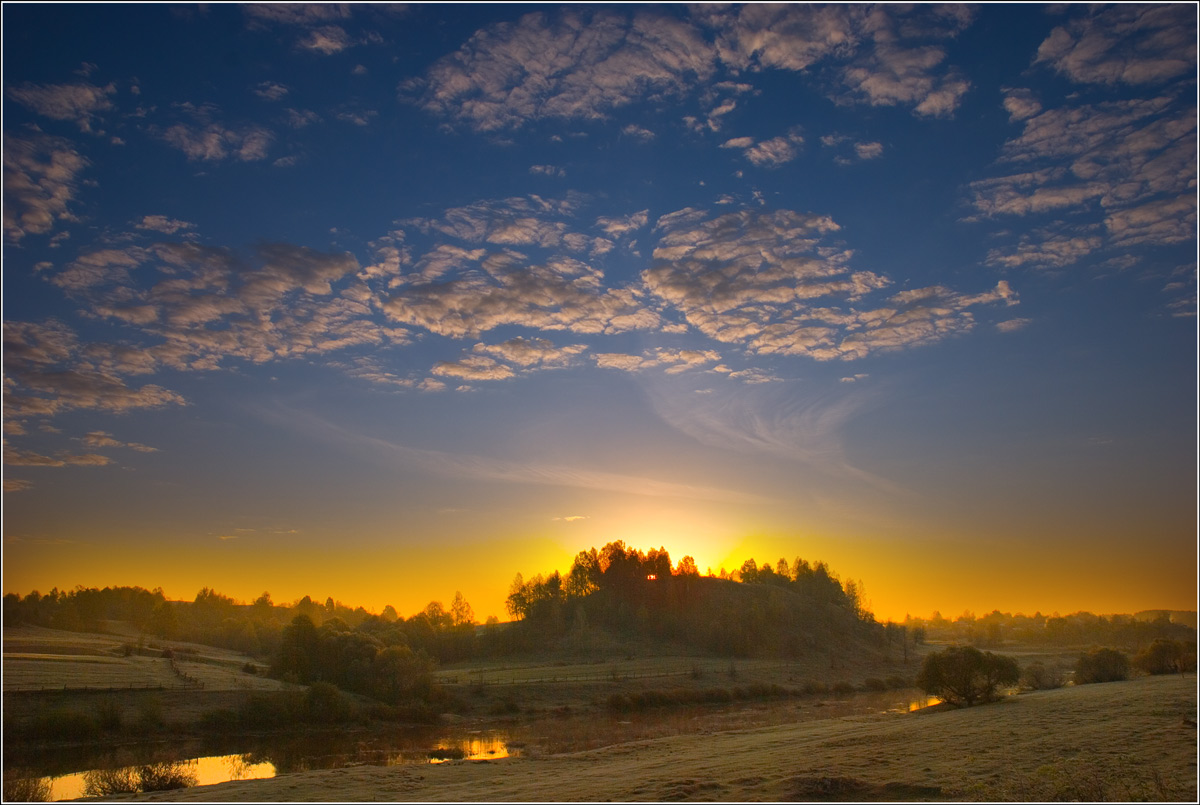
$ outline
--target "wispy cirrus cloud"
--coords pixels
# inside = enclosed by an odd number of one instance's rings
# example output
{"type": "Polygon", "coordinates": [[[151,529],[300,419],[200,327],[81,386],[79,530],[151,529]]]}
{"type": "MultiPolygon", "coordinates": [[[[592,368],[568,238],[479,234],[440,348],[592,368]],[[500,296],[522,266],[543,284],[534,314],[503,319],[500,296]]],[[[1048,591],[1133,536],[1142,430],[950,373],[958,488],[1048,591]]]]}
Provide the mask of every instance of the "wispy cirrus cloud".
{"type": "Polygon", "coordinates": [[[550,463],[511,460],[475,455],[414,448],[349,430],[309,414],[292,410],[275,409],[261,411],[264,417],[301,431],[308,438],[320,438],[346,449],[362,451],[397,468],[415,469],[451,478],[483,480],[543,486],[556,486],[614,492],[647,497],[662,497],[753,504],[767,503],[770,499],[759,494],[724,488],[684,483],[656,478],[550,463]]]}

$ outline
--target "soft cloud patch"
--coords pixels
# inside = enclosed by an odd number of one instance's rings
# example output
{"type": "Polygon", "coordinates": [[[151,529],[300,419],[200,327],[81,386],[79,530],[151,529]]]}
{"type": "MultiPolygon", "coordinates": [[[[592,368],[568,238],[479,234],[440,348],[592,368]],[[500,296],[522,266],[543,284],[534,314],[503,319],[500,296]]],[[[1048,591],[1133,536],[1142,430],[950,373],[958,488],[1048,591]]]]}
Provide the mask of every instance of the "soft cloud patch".
{"type": "Polygon", "coordinates": [[[272,101],[277,101],[282,99],[290,92],[287,86],[271,81],[264,81],[255,86],[253,89],[254,94],[265,100],[272,101]]]}
{"type": "Polygon", "coordinates": [[[649,142],[655,138],[655,133],[647,128],[632,123],[622,127],[622,134],[626,136],[634,138],[642,142],[649,142]]]}
{"type": "Polygon", "coordinates": [[[587,350],[586,345],[577,344],[558,347],[550,340],[539,338],[528,339],[521,337],[517,337],[498,344],[490,345],[479,343],[472,348],[474,353],[493,356],[523,368],[560,368],[570,365],[574,358],[587,350]]]}
{"type": "Polygon", "coordinates": [[[693,25],[673,17],[638,11],[631,17],[610,12],[571,9],[558,14],[532,13],[513,23],[500,23],[479,31],[457,51],[434,64],[422,81],[407,84],[406,91],[429,111],[459,120],[480,132],[513,129],[533,120],[547,118],[594,120],[649,94],[675,95],[713,74],[715,51],[693,25]]]}
{"type": "Polygon", "coordinates": [[[1034,64],[1045,64],[1076,82],[1087,83],[1142,85],[1167,81],[1182,76],[1195,76],[1197,52],[1195,8],[1189,4],[1165,3],[1161,4],[1125,4],[1093,7],[1064,25],[1055,28],[1039,48],[1034,64]]]}
{"type": "Polygon", "coordinates": [[[987,259],[990,264],[1008,266],[1030,264],[1062,266],[1096,250],[1146,243],[1181,243],[1195,236],[1196,115],[1194,107],[1183,108],[1169,97],[1161,96],[1064,107],[1035,112],[1028,106],[1021,134],[1005,143],[998,165],[1019,167],[1017,171],[971,183],[971,202],[981,217],[1103,214],[1102,222],[1107,238],[1091,232],[1078,234],[1079,224],[1044,227],[1024,237],[1016,248],[991,250],[987,259]]]}
{"type": "MultiPolygon", "coordinates": [[[[391,320],[455,338],[474,337],[502,325],[517,325],[544,330],[565,330],[580,333],[608,333],[657,327],[659,317],[641,304],[633,287],[608,288],[601,268],[563,252],[599,254],[611,247],[611,242],[574,231],[571,223],[577,207],[575,201],[554,201],[532,196],[479,203],[450,210],[440,218],[405,221],[407,227],[433,240],[426,253],[416,258],[417,266],[437,264],[437,272],[401,273],[388,281],[389,290],[381,307],[391,320]]],[[[396,245],[384,245],[383,250],[394,249],[394,263],[379,262],[368,271],[381,277],[401,271],[403,259],[396,245]]]]}
{"type": "Polygon", "coordinates": [[[83,443],[89,448],[118,447],[131,449],[140,452],[158,452],[157,448],[134,442],[122,442],[114,438],[110,433],[103,431],[93,431],[85,435],[82,439],[83,443]]]}
{"type": "Polygon", "coordinates": [[[161,215],[148,215],[135,225],[137,229],[153,231],[169,235],[195,228],[195,224],[161,215]]]}
{"type": "Polygon", "coordinates": [[[442,377],[450,377],[468,380],[498,380],[512,378],[515,374],[510,367],[486,356],[476,355],[468,355],[457,361],[448,361],[438,362],[431,370],[433,374],[442,377]]]}
{"type": "Polygon", "coordinates": [[[18,242],[30,234],[45,234],[52,231],[58,220],[73,220],[68,208],[78,192],[80,174],[89,162],[65,139],[43,135],[22,139],[4,134],[4,194],[3,215],[5,235],[10,242],[18,242]]]}
{"type": "Polygon", "coordinates": [[[8,96],[43,116],[57,120],[74,121],[83,132],[90,132],[98,115],[114,108],[109,96],[116,92],[116,85],[111,83],[104,87],[82,83],[61,85],[27,84],[7,89],[8,96]]]}
{"type": "Polygon", "coordinates": [[[297,42],[297,47],[304,50],[318,52],[324,55],[331,55],[342,51],[352,46],[354,42],[344,29],[335,25],[326,25],[311,30],[297,42]]]}
{"type": "Polygon", "coordinates": [[[231,158],[241,161],[257,161],[266,157],[274,136],[269,130],[254,123],[230,128],[216,119],[218,109],[210,104],[198,106],[184,102],[177,107],[188,120],[171,126],[160,132],[161,138],[171,146],[183,152],[190,161],[219,161],[231,158]]]}
{"type": "Polygon", "coordinates": [[[721,358],[720,354],[713,350],[702,350],[655,348],[644,353],[640,356],[621,353],[603,353],[593,356],[597,367],[615,369],[630,372],[637,372],[656,367],[664,368],[667,374],[676,374],[718,362],[721,358]]]}
{"type": "Polygon", "coordinates": [[[863,306],[862,300],[890,283],[877,273],[849,269],[850,252],[824,240],[840,228],[830,217],[781,210],[772,213],[749,210],[713,217],[702,211],[687,209],[661,217],[657,228],[664,232],[654,252],[654,265],[641,275],[649,290],[682,312],[689,324],[716,341],[737,344],[759,354],[805,355],[820,360],[861,358],[872,352],[927,344],[973,327],[972,306],[1000,302],[1013,305],[1017,298],[1005,281],[993,291],[976,295],[960,294],[940,286],[897,293],[877,307],[863,306]]]}
{"type": "Polygon", "coordinates": [[[45,456],[32,451],[18,449],[6,443],[4,447],[3,461],[5,465],[14,466],[37,467],[92,466],[105,466],[112,463],[112,460],[105,456],[93,453],[79,454],[60,453],[54,457],[45,456]]]}

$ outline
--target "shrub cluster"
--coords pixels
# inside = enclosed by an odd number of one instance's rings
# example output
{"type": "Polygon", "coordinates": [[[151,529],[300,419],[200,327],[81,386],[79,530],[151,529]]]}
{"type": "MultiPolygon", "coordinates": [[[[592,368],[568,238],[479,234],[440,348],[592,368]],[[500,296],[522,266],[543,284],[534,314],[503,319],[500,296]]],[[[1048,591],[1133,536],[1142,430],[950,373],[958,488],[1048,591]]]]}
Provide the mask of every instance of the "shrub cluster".
{"type": "Polygon", "coordinates": [[[1109,648],[1096,648],[1080,656],[1075,666],[1074,681],[1076,685],[1128,680],[1131,666],[1128,657],[1120,651],[1109,648]]]}

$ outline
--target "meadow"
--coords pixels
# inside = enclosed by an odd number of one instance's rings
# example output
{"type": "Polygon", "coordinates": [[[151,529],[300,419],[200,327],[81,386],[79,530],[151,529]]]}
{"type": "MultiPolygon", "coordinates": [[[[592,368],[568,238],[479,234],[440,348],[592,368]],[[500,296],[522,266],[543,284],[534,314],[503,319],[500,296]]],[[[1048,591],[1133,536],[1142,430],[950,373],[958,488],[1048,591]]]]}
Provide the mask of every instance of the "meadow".
{"type": "MultiPolygon", "coordinates": [[[[277,776],[115,798],[252,801],[295,800],[948,800],[1194,800],[1196,793],[1196,677],[1161,676],[1011,695],[999,703],[957,710],[936,706],[907,712],[927,700],[910,685],[921,657],[808,658],[803,660],[735,659],[632,652],[597,661],[556,657],[463,662],[436,671],[448,709],[421,731],[390,725],[429,750],[409,751],[404,762],[382,750],[375,759],[276,760],[277,776]],[[489,756],[461,759],[453,747],[483,733],[500,735],[489,756]],[[450,761],[433,766],[423,757],[450,761]]],[[[126,745],[124,764],[147,738],[157,740],[156,761],[166,747],[212,733],[212,715],[254,701],[300,696],[303,688],[246,672],[250,657],[228,650],[177,642],[137,645],[137,638],[114,625],[116,634],[73,633],[28,626],[4,629],[5,730],[44,730],[44,747],[96,739],[126,745]],[[91,716],[94,732],[78,731],[70,716],[91,716]],[[178,671],[159,655],[168,647],[178,671]]],[[[346,696],[354,715],[314,733],[314,743],[336,754],[335,745],[368,744],[381,733],[364,698],[346,696]]],[[[1024,663],[1034,660],[1067,666],[1074,655],[1070,650],[1012,646],[1024,663]]],[[[5,770],[39,755],[6,740],[5,770]]],[[[274,756],[266,749],[246,761],[274,756]]]]}
{"type": "Polygon", "coordinates": [[[1196,686],[1194,677],[1163,676],[1029,693],[992,705],[959,710],[931,708],[911,713],[860,714],[774,725],[682,734],[624,742],[586,751],[528,755],[496,761],[460,761],[428,766],[360,766],[296,773],[263,780],[229,782],[210,787],[134,795],[137,800],[308,801],[339,800],[446,801],[626,801],[651,800],[810,801],[867,800],[1090,801],[1095,800],[1196,801],[1196,686]]]}

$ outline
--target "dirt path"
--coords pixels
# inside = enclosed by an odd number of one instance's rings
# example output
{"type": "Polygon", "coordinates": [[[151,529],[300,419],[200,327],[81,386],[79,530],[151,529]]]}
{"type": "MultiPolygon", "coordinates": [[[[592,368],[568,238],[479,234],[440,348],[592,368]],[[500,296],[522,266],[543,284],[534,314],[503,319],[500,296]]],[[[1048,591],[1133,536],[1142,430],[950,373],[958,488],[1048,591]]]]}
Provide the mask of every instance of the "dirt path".
{"type": "Polygon", "coordinates": [[[284,800],[551,801],[643,800],[986,799],[1138,799],[1195,801],[1197,790],[1196,678],[1156,677],[1022,695],[994,705],[968,709],[839,718],[741,731],[681,736],[618,745],[574,754],[413,767],[352,767],[131,797],[146,800],[278,801],[284,800]]]}

